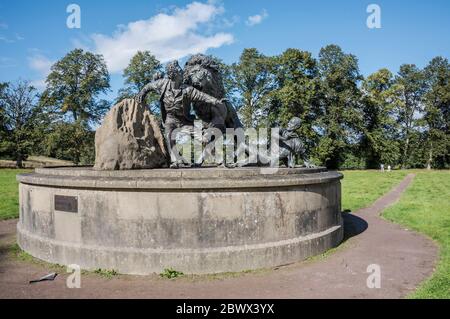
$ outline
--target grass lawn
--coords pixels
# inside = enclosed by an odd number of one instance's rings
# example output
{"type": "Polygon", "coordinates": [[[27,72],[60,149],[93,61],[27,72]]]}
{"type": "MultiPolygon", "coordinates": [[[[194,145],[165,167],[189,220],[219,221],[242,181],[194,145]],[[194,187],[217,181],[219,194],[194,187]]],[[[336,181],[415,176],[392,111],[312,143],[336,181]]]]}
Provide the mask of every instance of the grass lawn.
{"type": "Polygon", "coordinates": [[[383,217],[394,222],[404,225],[409,228],[425,234],[440,244],[440,259],[436,271],[432,277],[419,287],[417,291],[409,296],[411,298],[450,298],[450,171],[438,171],[430,172],[420,171],[417,175],[412,184],[408,188],[401,198],[399,202],[389,208],[383,213],[383,217]]]}
{"type": "Polygon", "coordinates": [[[31,171],[30,170],[8,169],[0,169],[0,220],[15,218],[18,218],[19,215],[18,210],[18,184],[16,181],[16,175],[22,173],[31,171]]]}
{"type": "Polygon", "coordinates": [[[389,191],[403,179],[409,172],[404,170],[400,171],[383,172],[375,170],[366,170],[364,171],[343,171],[344,177],[342,181],[342,210],[348,210],[355,211],[361,208],[367,207],[377,199],[389,191]]]}

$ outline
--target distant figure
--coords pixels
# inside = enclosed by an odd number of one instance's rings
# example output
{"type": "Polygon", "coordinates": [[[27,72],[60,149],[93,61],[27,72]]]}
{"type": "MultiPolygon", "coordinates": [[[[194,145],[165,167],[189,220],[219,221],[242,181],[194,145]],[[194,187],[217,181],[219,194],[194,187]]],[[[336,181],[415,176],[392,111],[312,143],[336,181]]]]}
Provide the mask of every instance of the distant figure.
{"type": "Polygon", "coordinates": [[[380,164],[381,172],[382,172],[386,171],[384,169],[384,164],[381,164],[381,166],[380,164]]]}
{"type": "Polygon", "coordinates": [[[388,172],[391,172],[391,166],[389,164],[387,168],[388,172]]]}

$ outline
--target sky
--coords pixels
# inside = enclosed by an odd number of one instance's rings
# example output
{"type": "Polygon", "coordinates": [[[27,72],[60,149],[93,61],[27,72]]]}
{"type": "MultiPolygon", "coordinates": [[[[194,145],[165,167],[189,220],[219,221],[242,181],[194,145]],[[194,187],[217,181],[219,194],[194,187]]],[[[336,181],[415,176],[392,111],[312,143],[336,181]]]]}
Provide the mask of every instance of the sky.
{"type": "Polygon", "coordinates": [[[399,0],[374,0],[370,1],[352,0],[333,1],[329,0],[187,0],[130,0],[126,1],[112,0],[0,0],[0,82],[13,81],[20,79],[30,80],[38,89],[43,89],[51,65],[74,48],[80,48],[104,55],[111,77],[111,90],[107,96],[115,98],[117,91],[123,84],[122,72],[131,57],[139,50],[149,50],[163,62],[178,58],[182,64],[190,54],[201,53],[213,54],[228,63],[236,62],[244,48],[254,47],[265,55],[278,55],[288,48],[295,48],[310,51],[316,58],[321,48],[329,44],[337,44],[346,52],[358,56],[361,73],[366,76],[384,67],[396,73],[402,63],[413,63],[422,68],[435,56],[450,57],[450,0],[421,1],[399,0]],[[366,12],[369,4],[377,4],[380,10],[381,28],[369,28],[366,21],[373,12],[366,12]],[[74,22],[71,9],[67,12],[69,4],[77,4],[80,9],[80,28],[69,28],[66,21],[74,22]]]}

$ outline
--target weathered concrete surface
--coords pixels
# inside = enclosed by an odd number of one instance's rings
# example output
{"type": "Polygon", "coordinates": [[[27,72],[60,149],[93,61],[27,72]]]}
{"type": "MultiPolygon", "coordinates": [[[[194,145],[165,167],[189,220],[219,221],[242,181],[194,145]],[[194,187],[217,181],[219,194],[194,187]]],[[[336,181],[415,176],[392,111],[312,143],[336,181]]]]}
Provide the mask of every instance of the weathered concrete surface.
{"type": "Polygon", "coordinates": [[[322,169],[280,169],[278,173],[270,175],[261,175],[258,168],[224,169],[150,170],[123,172],[99,172],[89,169],[39,169],[35,173],[20,175],[20,222],[18,226],[18,241],[21,247],[34,256],[47,261],[62,264],[77,264],[86,269],[106,268],[129,274],[147,274],[171,267],[186,273],[211,273],[237,271],[269,267],[295,262],[323,252],[337,245],[342,239],[343,233],[340,209],[340,174],[322,169]],[[78,213],[73,213],[55,210],[54,195],[74,197],[78,204],[78,213]]]}
{"type": "Polygon", "coordinates": [[[96,151],[95,168],[99,170],[116,170],[139,169],[163,167],[167,165],[167,159],[163,136],[157,119],[153,116],[145,106],[138,103],[133,99],[124,99],[113,107],[105,117],[100,128],[97,129],[95,137],[95,147],[96,151]]]}

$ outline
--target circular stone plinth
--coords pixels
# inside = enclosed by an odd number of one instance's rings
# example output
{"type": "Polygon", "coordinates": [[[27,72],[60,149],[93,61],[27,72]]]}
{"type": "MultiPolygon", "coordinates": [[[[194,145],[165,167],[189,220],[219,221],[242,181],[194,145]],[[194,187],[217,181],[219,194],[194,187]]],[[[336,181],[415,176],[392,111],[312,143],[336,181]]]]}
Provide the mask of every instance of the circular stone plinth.
{"type": "Polygon", "coordinates": [[[321,168],[311,169],[302,168],[269,170],[257,168],[226,169],[222,168],[133,170],[129,171],[96,171],[91,168],[66,167],[36,169],[34,173],[19,175],[20,219],[18,226],[18,242],[21,248],[36,257],[49,262],[67,265],[76,264],[85,269],[113,269],[121,273],[134,274],[161,273],[166,267],[187,273],[207,273],[230,272],[278,266],[302,260],[337,246],[343,238],[343,229],[340,211],[341,191],[340,181],[342,174],[321,168]]]}

